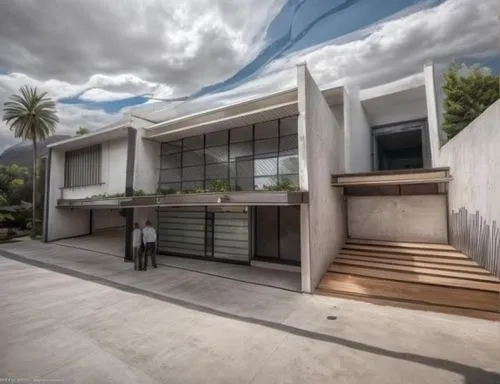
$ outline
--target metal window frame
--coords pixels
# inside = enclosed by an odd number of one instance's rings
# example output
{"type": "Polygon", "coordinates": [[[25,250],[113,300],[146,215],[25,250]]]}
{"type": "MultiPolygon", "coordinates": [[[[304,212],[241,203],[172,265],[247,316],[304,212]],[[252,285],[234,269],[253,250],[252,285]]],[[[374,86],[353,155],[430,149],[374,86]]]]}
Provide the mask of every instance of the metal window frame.
{"type": "Polygon", "coordinates": [[[64,169],[64,188],[76,188],[102,184],[102,144],[97,144],[91,146],[70,151],[65,152],[64,169]]]}

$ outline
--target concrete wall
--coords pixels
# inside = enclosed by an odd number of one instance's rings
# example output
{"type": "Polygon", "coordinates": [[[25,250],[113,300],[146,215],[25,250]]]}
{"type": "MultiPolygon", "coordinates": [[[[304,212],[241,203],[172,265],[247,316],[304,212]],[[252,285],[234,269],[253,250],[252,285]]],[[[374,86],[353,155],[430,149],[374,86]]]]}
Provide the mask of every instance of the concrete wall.
{"type": "Polygon", "coordinates": [[[427,63],[424,67],[424,76],[426,96],[426,103],[428,123],[429,141],[432,167],[438,167],[439,161],[440,136],[439,120],[438,116],[437,99],[436,100],[437,95],[435,85],[434,68],[432,63],[427,63]]]}
{"type": "Polygon", "coordinates": [[[449,186],[450,234],[452,244],[493,272],[500,276],[500,124],[500,99],[479,117],[441,148],[436,166],[449,166],[453,179],[449,186]]]}
{"type": "Polygon", "coordinates": [[[138,130],[136,145],[135,162],[134,189],[137,190],[142,190],[147,193],[154,193],[158,188],[160,161],[160,143],[155,142],[148,140],[142,139],[143,129],[138,130]]]}
{"type": "Polygon", "coordinates": [[[447,243],[446,195],[417,195],[415,196],[351,196],[347,198],[348,221],[348,234],[351,238],[396,241],[447,243]]]}
{"type": "Polygon", "coordinates": [[[49,191],[49,195],[46,201],[47,218],[46,231],[46,241],[52,241],[63,238],[85,235],[89,233],[90,229],[90,215],[89,211],[83,210],[73,210],[56,208],[58,199],[60,198],[60,188],[64,182],[64,167],[65,159],[64,152],[58,152],[51,149],[50,162],[50,177],[48,181],[49,191]]]}
{"type": "Polygon", "coordinates": [[[341,172],[342,159],[337,147],[343,135],[341,124],[330,108],[304,64],[298,67],[298,87],[299,109],[298,127],[299,141],[299,176],[300,188],[309,191],[309,205],[301,205],[301,253],[302,291],[311,292],[316,288],[328,267],[344,243],[345,235],[345,210],[342,191],[331,187],[331,174],[341,172]]]}
{"type": "Polygon", "coordinates": [[[93,230],[98,230],[114,228],[121,227],[125,227],[125,217],[121,216],[119,210],[113,209],[115,210],[105,209],[98,209],[93,211],[92,218],[92,226],[93,230]]]}
{"type": "MultiPolygon", "coordinates": [[[[128,142],[126,137],[118,140],[109,141],[102,144],[102,161],[101,168],[103,184],[94,186],[71,188],[64,188],[63,195],[65,199],[77,199],[106,193],[108,194],[125,193],[126,166],[127,162],[127,152],[128,142]]],[[[64,186],[64,168],[61,173],[63,177],[60,183],[59,187],[64,186]]]]}
{"type": "Polygon", "coordinates": [[[419,100],[409,100],[396,103],[388,103],[382,108],[380,108],[369,114],[369,122],[371,126],[377,126],[397,123],[425,118],[427,115],[427,110],[426,101],[424,98],[419,100]]]}
{"type": "Polygon", "coordinates": [[[343,126],[344,134],[344,152],[345,160],[344,167],[346,173],[367,172],[372,171],[372,163],[371,156],[372,150],[371,146],[372,134],[370,125],[359,97],[359,87],[352,86],[344,90],[344,107],[343,116],[344,122],[343,126]]]}

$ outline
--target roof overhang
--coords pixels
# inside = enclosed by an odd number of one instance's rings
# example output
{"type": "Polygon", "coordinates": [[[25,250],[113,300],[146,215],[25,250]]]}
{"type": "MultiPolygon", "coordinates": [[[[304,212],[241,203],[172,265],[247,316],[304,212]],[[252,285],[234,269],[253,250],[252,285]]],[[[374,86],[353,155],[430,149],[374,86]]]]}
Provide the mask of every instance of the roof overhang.
{"type": "Polygon", "coordinates": [[[62,199],[58,201],[58,208],[87,209],[111,209],[157,207],[182,206],[280,206],[308,204],[308,192],[300,191],[254,191],[252,192],[232,192],[210,193],[177,194],[165,195],[127,197],[112,199],[82,199],[66,200],[62,199]]]}
{"type": "Polygon", "coordinates": [[[298,114],[297,88],[277,93],[261,98],[255,99],[232,105],[218,108],[212,110],[183,117],[171,120],[150,126],[144,129],[144,137],[150,139],[161,141],[174,140],[183,137],[229,129],[285,117],[292,116],[298,114]]]}
{"type": "Polygon", "coordinates": [[[102,143],[108,141],[119,139],[127,137],[128,129],[130,126],[129,122],[120,125],[86,134],[82,136],[72,138],[64,140],[49,145],[46,147],[58,150],[67,151],[86,147],[102,143]]]}

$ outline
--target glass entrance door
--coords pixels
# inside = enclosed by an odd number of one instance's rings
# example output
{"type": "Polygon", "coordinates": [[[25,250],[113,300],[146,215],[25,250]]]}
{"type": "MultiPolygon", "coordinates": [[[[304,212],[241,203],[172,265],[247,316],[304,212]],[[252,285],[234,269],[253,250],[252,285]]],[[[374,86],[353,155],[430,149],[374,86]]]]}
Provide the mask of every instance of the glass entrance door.
{"type": "Polygon", "coordinates": [[[300,265],[300,206],[294,206],[278,207],[274,206],[255,207],[255,218],[254,222],[255,228],[254,235],[254,259],[272,262],[277,262],[287,264],[300,265]]]}

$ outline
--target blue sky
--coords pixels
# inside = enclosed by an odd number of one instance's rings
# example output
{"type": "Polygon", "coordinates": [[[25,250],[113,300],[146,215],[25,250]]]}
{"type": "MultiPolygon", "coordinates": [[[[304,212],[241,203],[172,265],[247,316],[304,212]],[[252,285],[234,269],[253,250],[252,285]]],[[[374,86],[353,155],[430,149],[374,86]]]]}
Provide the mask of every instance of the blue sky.
{"type": "MultiPolygon", "coordinates": [[[[91,0],[81,3],[54,0],[47,3],[12,2],[1,7],[10,7],[7,19],[0,15],[0,98],[5,98],[26,82],[48,91],[58,102],[61,119],[60,132],[74,132],[80,126],[96,129],[119,118],[126,109],[149,102],[143,95],[150,94],[162,98],[190,95],[194,99],[209,99],[224,103],[236,98],[271,92],[293,85],[295,64],[306,61],[315,79],[321,84],[329,84],[347,79],[357,81],[363,88],[394,80],[420,72],[425,61],[432,60],[443,66],[453,61],[472,63],[481,61],[500,73],[500,57],[496,53],[499,39],[496,0],[260,0],[190,0],[180,4],[167,4],[160,0],[151,0],[146,5],[139,0],[131,0],[126,6],[109,0],[91,0]],[[88,16],[91,7],[99,7],[100,13],[88,16]],[[128,25],[118,30],[115,25],[128,25]],[[19,26],[27,26],[20,34],[19,26]]],[[[0,149],[12,142],[4,126],[0,126],[0,149]]],[[[203,106],[202,101],[191,104],[203,106]]]]}

